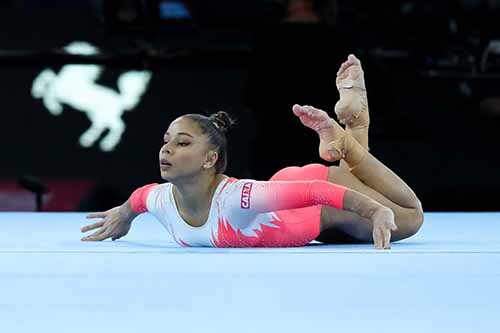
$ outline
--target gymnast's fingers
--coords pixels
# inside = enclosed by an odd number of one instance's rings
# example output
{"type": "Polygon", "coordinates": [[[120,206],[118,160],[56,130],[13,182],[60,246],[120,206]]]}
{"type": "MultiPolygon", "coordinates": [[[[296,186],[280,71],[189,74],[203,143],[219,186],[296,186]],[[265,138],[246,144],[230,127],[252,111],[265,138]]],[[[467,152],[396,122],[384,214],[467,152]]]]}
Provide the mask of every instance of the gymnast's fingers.
{"type": "Polygon", "coordinates": [[[104,218],[106,216],[106,212],[98,212],[96,213],[91,213],[86,216],[86,218],[90,219],[93,218],[104,218]]]}
{"type": "Polygon", "coordinates": [[[383,241],[381,237],[380,231],[378,227],[374,227],[372,235],[373,236],[374,244],[377,250],[378,249],[382,249],[383,247],[383,241]]]}
{"type": "Polygon", "coordinates": [[[383,238],[384,242],[383,243],[383,248],[386,249],[390,249],[391,247],[390,241],[391,239],[391,234],[390,230],[386,229],[384,230],[383,231],[384,236],[383,238]]]}
{"type": "Polygon", "coordinates": [[[104,225],[104,221],[100,221],[102,222],[99,222],[85,226],[81,228],[81,232],[85,232],[98,228],[102,227],[104,225]]]}
{"type": "Polygon", "coordinates": [[[101,228],[89,236],[87,236],[81,239],[83,241],[96,241],[104,239],[108,237],[109,235],[105,228],[101,228]],[[104,238],[100,239],[100,238],[104,236],[104,238]]]}
{"type": "Polygon", "coordinates": [[[89,240],[96,241],[101,241],[106,239],[112,236],[110,234],[109,232],[102,232],[104,233],[95,236],[91,239],[89,240]]]}
{"type": "Polygon", "coordinates": [[[395,231],[398,229],[398,228],[394,221],[392,221],[392,223],[390,225],[390,230],[395,231]]]}

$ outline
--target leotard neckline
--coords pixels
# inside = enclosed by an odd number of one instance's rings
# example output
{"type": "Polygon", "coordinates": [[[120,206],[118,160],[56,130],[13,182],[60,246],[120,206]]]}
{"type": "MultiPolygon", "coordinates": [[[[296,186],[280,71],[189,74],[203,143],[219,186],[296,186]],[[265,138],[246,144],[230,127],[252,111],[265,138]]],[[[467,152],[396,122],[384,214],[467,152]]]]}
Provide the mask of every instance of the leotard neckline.
{"type": "Polygon", "coordinates": [[[219,182],[213,195],[208,215],[207,214],[207,219],[202,225],[198,226],[193,226],[188,223],[183,219],[178,210],[177,204],[174,197],[173,192],[173,186],[170,187],[169,195],[171,200],[172,201],[176,216],[178,217],[179,221],[181,221],[183,225],[191,229],[196,230],[201,230],[203,229],[209,224],[208,221],[212,212],[214,208],[215,207],[213,207],[216,201],[215,199],[219,194],[222,189],[225,185],[231,178],[226,176],[224,179],[219,182]]]}

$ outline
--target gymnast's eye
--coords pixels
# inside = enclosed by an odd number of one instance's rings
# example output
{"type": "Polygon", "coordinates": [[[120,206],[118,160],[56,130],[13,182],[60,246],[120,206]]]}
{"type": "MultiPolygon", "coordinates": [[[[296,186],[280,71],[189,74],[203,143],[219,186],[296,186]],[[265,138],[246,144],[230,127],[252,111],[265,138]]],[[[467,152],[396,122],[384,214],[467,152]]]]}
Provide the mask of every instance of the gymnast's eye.
{"type": "Polygon", "coordinates": [[[183,146],[187,146],[191,143],[187,142],[179,142],[178,145],[183,146]]]}

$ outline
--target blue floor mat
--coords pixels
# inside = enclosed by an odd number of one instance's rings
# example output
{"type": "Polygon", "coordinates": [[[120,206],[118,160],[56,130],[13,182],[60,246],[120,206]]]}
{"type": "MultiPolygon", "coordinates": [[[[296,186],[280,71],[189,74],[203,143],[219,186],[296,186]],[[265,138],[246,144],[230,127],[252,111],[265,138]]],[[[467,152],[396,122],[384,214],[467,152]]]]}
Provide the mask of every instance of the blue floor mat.
{"type": "Polygon", "coordinates": [[[80,227],[89,223],[81,213],[0,213],[0,321],[3,332],[145,332],[149,331],[218,332],[301,332],[317,330],[332,332],[453,332],[498,331],[500,321],[500,213],[426,213],[424,226],[418,234],[406,240],[393,243],[390,251],[375,250],[371,244],[353,245],[310,245],[298,248],[270,249],[236,249],[180,248],[173,242],[164,228],[150,214],[143,214],[134,223],[130,234],[118,241],[81,242],[80,227]]]}

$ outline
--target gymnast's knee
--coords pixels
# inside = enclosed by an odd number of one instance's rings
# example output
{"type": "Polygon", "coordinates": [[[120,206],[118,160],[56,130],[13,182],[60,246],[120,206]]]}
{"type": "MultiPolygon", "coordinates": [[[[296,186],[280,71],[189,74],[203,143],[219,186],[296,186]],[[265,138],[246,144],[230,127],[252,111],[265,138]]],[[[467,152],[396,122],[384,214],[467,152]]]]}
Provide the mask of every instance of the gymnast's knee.
{"type": "Polygon", "coordinates": [[[423,224],[424,220],[424,214],[420,204],[417,208],[408,209],[402,214],[395,213],[395,221],[398,228],[397,234],[399,235],[398,239],[404,239],[410,237],[414,235],[419,231],[423,224]]]}

